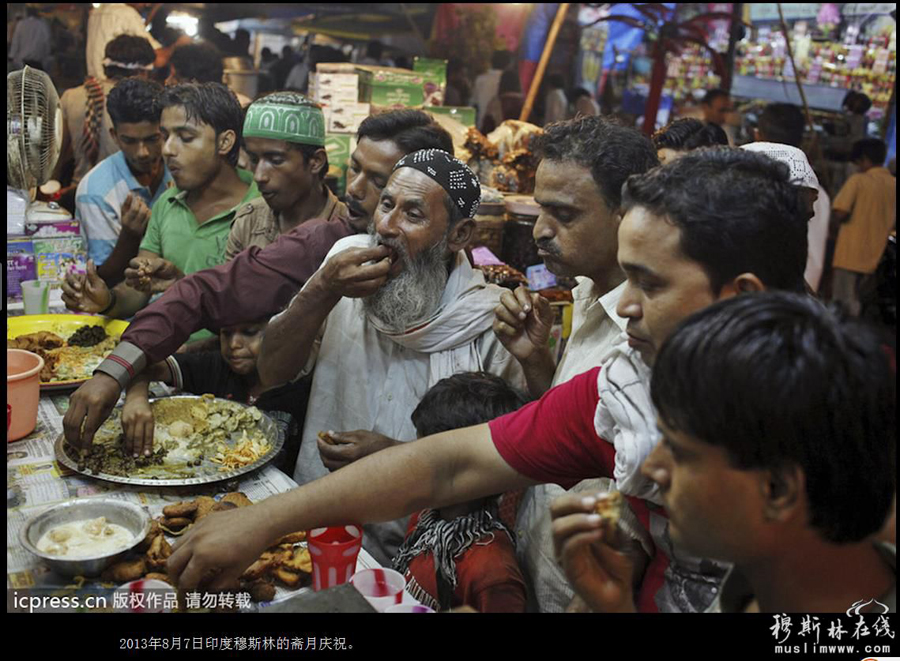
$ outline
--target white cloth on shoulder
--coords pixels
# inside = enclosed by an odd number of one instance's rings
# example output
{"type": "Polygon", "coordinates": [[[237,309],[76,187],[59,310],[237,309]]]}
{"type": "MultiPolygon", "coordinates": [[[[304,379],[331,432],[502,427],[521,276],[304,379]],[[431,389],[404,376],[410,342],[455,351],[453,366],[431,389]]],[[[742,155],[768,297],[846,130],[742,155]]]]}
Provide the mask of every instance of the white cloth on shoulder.
{"type": "Polygon", "coordinates": [[[656,425],[656,412],[650,399],[650,386],[651,370],[636,351],[625,342],[613,348],[604,359],[598,378],[599,401],[596,409],[594,423],[597,434],[616,448],[614,476],[618,490],[625,495],[638,497],[661,505],[658,486],[640,473],[642,463],[650,454],[658,441],[659,435],[656,425]]]}

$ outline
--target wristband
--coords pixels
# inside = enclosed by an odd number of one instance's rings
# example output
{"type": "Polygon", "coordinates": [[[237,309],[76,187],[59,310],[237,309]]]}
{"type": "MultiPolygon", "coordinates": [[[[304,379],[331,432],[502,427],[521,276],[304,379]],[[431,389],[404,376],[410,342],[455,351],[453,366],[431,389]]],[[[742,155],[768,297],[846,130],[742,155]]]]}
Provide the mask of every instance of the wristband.
{"type": "Polygon", "coordinates": [[[117,299],[117,297],[114,289],[110,289],[110,300],[108,305],[102,310],[97,313],[102,315],[105,314],[115,306],[117,299]]]}

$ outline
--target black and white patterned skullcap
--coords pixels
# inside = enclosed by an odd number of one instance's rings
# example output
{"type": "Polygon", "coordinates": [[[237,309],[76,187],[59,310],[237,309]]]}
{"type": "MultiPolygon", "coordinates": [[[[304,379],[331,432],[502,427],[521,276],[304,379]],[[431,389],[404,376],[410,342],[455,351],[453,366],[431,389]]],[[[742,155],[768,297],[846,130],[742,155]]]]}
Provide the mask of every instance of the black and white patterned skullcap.
{"type": "Polygon", "coordinates": [[[480,204],[481,190],[479,182],[475,174],[462,162],[443,150],[431,148],[417,151],[405,156],[395,164],[393,171],[403,167],[410,167],[422,172],[432,179],[442,187],[461,211],[465,218],[473,218],[480,204]]]}

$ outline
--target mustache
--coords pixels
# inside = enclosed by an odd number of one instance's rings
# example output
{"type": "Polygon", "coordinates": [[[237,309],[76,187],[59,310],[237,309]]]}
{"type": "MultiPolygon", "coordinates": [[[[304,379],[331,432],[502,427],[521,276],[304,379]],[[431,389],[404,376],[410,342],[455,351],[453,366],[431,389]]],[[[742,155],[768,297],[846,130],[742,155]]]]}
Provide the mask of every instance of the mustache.
{"type": "Polygon", "coordinates": [[[537,248],[541,250],[545,251],[555,256],[559,256],[561,252],[560,248],[554,243],[552,239],[543,238],[536,241],[535,243],[537,248]]]}
{"type": "Polygon", "coordinates": [[[343,201],[347,208],[357,215],[364,216],[368,215],[367,211],[363,208],[359,202],[352,198],[348,195],[345,195],[343,201]]]}

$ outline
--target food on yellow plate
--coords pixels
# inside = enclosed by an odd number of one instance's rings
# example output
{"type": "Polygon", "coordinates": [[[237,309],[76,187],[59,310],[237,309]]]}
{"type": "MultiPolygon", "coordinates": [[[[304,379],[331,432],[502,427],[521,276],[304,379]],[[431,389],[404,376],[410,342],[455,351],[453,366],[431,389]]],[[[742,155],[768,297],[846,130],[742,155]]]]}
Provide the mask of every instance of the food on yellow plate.
{"type": "Polygon", "coordinates": [[[598,497],[595,507],[595,512],[601,516],[609,524],[611,528],[615,528],[621,516],[622,509],[624,505],[624,497],[617,491],[612,491],[598,497]]]}
{"type": "Polygon", "coordinates": [[[40,355],[46,361],[40,377],[41,383],[50,383],[83,380],[89,379],[94,370],[115,347],[119,337],[109,337],[104,329],[98,326],[87,326],[80,329],[66,341],[57,334],[46,331],[21,335],[7,341],[8,348],[23,349],[40,355]]]}

